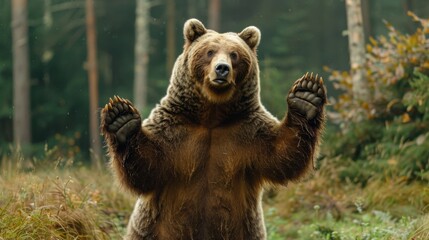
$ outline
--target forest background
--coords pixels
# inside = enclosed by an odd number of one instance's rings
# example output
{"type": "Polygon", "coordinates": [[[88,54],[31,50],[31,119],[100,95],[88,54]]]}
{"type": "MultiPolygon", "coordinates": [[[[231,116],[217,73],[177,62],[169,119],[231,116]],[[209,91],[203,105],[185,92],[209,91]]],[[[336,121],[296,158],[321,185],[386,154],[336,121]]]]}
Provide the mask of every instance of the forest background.
{"type": "MultiPolygon", "coordinates": [[[[285,96],[294,81],[308,71],[318,73],[324,77],[330,98],[328,121],[320,158],[315,173],[304,182],[284,189],[267,191],[264,201],[270,239],[403,239],[424,239],[429,236],[428,204],[429,158],[429,44],[429,4],[424,0],[361,0],[365,48],[363,68],[368,97],[357,100],[350,63],[346,3],[339,0],[310,1],[240,0],[223,1],[173,0],[145,1],[143,18],[146,29],[143,53],[147,60],[143,88],[136,88],[136,68],[138,64],[136,20],[139,1],[96,0],[94,6],[97,85],[96,107],[101,108],[113,94],[132,100],[144,96],[140,110],[145,117],[165,93],[173,62],[183,47],[182,26],[191,17],[199,18],[207,27],[223,32],[238,32],[250,25],[256,25],[263,33],[258,53],[261,75],[262,102],[276,117],[283,118],[286,108],[285,96]]],[[[5,190],[0,197],[0,238],[14,238],[28,231],[28,216],[33,227],[46,228],[47,235],[61,238],[86,235],[102,238],[122,235],[134,199],[111,184],[104,149],[92,149],[90,119],[99,114],[90,107],[91,89],[89,85],[91,64],[88,60],[88,10],[85,0],[29,0],[26,5],[28,21],[28,93],[14,90],[12,0],[0,0],[0,184],[5,190]],[[29,96],[27,142],[18,148],[14,135],[16,102],[15,96],[29,96]],[[88,168],[95,156],[101,162],[98,173],[91,177],[88,168]],[[41,197],[53,191],[58,193],[57,198],[41,197]],[[84,212],[92,217],[85,220],[81,216],[84,212]],[[98,208],[89,211],[95,202],[98,208]]]]}

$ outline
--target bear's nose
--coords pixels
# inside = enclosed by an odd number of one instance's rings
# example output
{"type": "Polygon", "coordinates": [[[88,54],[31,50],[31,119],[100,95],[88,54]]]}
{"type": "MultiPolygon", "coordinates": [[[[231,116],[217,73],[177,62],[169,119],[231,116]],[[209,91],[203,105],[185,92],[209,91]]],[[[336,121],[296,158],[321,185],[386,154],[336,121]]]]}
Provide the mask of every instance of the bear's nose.
{"type": "Polygon", "coordinates": [[[230,70],[229,65],[222,63],[215,65],[215,71],[217,75],[217,77],[221,78],[225,78],[229,73],[230,70]]]}

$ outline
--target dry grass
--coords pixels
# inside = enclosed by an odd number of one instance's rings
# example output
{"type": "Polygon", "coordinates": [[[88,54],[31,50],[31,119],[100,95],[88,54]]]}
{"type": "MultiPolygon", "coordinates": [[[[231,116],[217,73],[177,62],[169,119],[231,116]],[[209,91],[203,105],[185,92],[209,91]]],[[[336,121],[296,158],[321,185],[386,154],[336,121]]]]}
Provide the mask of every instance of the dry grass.
{"type": "Polygon", "coordinates": [[[315,173],[311,178],[299,183],[292,183],[287,187],[279,191],[276,197],[274,206],[279,209],[279,213],[283,216],[287,216],[303,209],[307,209],[312,210],[316,204],[323,210],[329,211],[335,218],[339,219],[346,211],[356,211],[356,203],[365,210],[372,210],[387,211],[395,217],[406,216],[415,216],[429,212],[429,189],[427,184],[418,182],[408,183],[402,179],[390,179],[386,181],[375,180],[369,181],[366,187],[362,188],[353,184],[342,183],[337,180],[333,180],[315,173]]]}
{"type": "Polygon", "coordinates": [[[410,239],[429,239],[429,215],[427,214],[417,220],[417,222],[414,227],[412,234],[410,235],[410,239]]]}
{"type": "Polygon", "coordinates": [[[129,215],[135,199],[121,191],[114,182],[110,173],[93,171],[86,168],[73,168],[66,170],[35,171],[27,173],[19,172],[2,174],[0,178],[0,187],[2,191],[0,198],[0,239],[104,239],[118,238],[122,235],[129,215]]]}

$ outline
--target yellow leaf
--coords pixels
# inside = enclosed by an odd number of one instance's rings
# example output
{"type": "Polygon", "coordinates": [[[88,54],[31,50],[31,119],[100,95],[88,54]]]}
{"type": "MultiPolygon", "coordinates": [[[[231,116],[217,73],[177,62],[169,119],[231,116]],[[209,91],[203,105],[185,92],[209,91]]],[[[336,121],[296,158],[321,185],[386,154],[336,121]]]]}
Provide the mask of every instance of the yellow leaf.
{"type": "MultiPolygon", "coordinates": [[[[418,62],[418,58],[417,58],[413,56],[413,57],[410,58],[410,62],[414,64],[417,64],[418,62]]],[[[423,67],[427,68],[429,68],[429,62],[428,61],[428,66],[426,67],[425,67],[425,63],[424,62],[423,67]]]]}
{"type": "Polygon", "coordinates": [[[372,52],[372,46],[369,44],[366,45],[367,52],[372,52]]]}
{"type": "Polygon", "coordinates": [[[408,40],[408,44],[413,46],[416,45],[417,45],[418,41],[418,36],[414,35],[411,35],[408,40]]]}
{"type": "Polygon", "coordinates": [[[330,68],[331,67],[326,66],[323,66],[323,71],[330,72],[334,71],[330,68]]]}
{"type": "Polygon", "coordinates": [[[409,11],[407,13],[408,16],[412,17],[414,21],[419,21],[420,20],[418,16],[417,18],[417,14],[416,16],[413,12],[409,11]]]}
{"type": "Polygon", "coordinates": [[[362,108],[366,110],[369,110],[370,106],[369,106],[368,102],[363,102],[361,105],[362,108]]]}
{"type": "Polygon", "coordinates": [[[407,123],[411,121],[411,119],[408,113],[404,113],[402,116],[402,123],[407,123]]]}
{"type": "Polygon", "coordinates": [[[375,39],[371,36],[369,39],[371,44],[375,46],[377,46],[378,43],[376,39],[375,39]]]}

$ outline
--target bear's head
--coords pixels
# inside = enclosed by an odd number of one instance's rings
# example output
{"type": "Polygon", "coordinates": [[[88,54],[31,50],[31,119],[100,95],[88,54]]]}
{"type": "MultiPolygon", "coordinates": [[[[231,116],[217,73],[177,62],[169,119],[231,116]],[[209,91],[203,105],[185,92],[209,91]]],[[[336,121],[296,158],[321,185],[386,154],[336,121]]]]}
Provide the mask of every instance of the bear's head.
{"type": "Polygon", "coordinates": [[[195,86],[200,95],[204,97],[207,101],[216,104],[227,103],[235,98],[241,98],[245,95],[257,95],[259,92],[259,73],[256,52],[257,47],[260,41],[260,32],[258,28],[251,26],[246,28],[239,33],[218,33],[212,30],[206,29],[204,25],[197,19],[189,19],[184,26],[184,36],[185,40],[184,51],[181,57],[186,67],[186,71],[189,75],[193,85],[195,86]]]}

